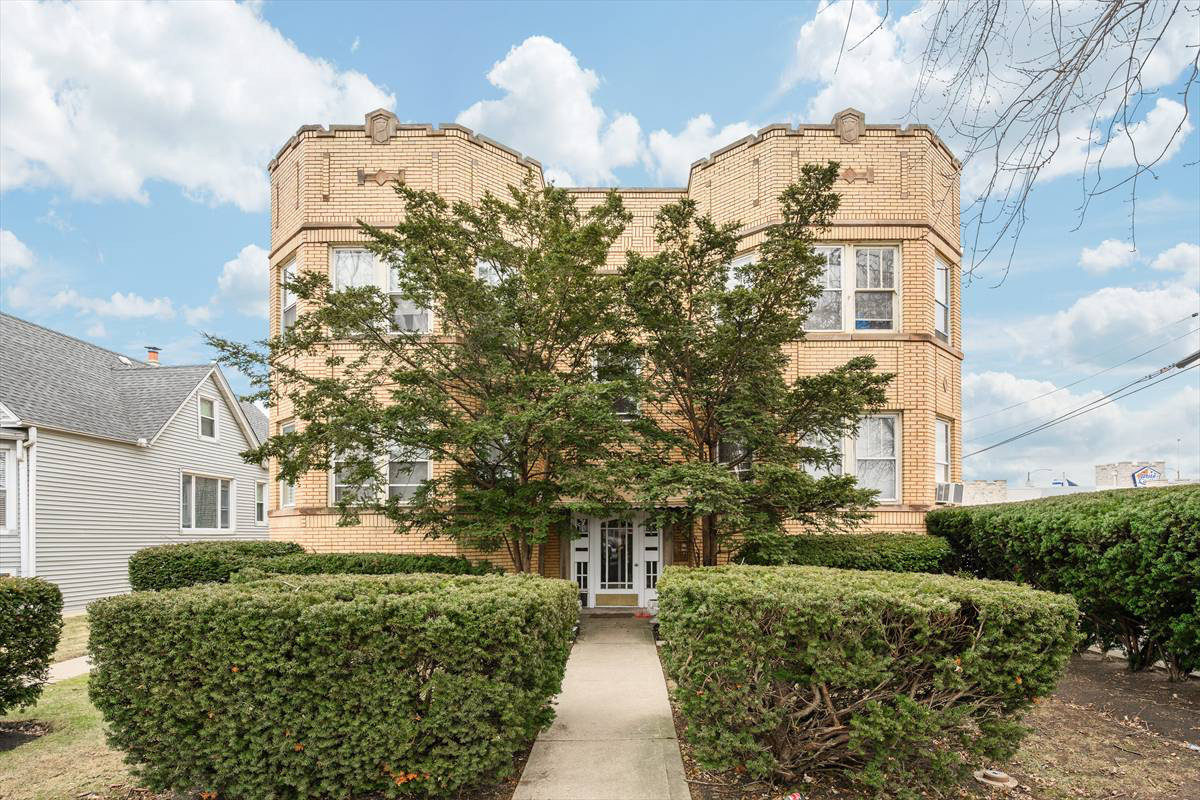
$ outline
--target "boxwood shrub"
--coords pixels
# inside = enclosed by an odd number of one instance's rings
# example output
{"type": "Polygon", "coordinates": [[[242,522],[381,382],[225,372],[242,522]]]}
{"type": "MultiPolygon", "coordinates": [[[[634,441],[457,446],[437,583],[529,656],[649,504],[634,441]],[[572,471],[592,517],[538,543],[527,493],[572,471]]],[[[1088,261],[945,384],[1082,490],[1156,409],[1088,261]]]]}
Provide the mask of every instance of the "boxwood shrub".
{"type": "Polygon", "coordinates": [[[272,541],[233,541],[229,542],[198,542],[163,545],[141,549],[130,557],[128,568],[130,585],[134,591],[172,589],[203,583],[223,583],[228,581],[231,574],[258,559],[304,552],[301,546],[292,542],[272,541]]]}
{"type": "Polygon", "coordinates": [[[784,564],[822,566],[849,569],[936,573],[953,571],[954,553],[945,538],[923,534],[877,533],[872,534],[803,534],[774,537],[770,542],[762,541],[750,543],[740,552],[737,559],[743,563],[759,565],[780,565],[784,564]]]}
{"type": "Polygon", "coordinates": [[[290,576],[161,592],[142,592],[100,600],[90,605],[92,673],[89,695],[107,722],[110,744],[123,750],[145,784],[154,790],[201,791],[247,800],[370,797],[439,797],[509,773],[514,755],[553,717],[550,702],[560,687],[577,612],[577,589],[569,582],[524,575],[455,576],[424,574],[395,576],[290,576]]]}
{"type": "Polygon", "coordinates": [[[351,574],[374,575],[418,573],[437,573],[461,575],[480,575],[502,572],[486,560],[472,564],[466,557],[429,554],[373,553],[295,553],[288,555],[256,560],[252,566],[252,570],[267,574],[351,574]]]}
{"type": "Polygon", "coordinates": [[[1164,658],[1176,679],[1200,667],[1200,485],[1074,494],[1017,503],[954,508],[935,511],[926,516],[930,532],[945,536],[960,555],[964,567],[978,576],[1022,581],[1039,588],[1074,595],[1081,609],[1089,637],[1104,646],[1121,643],[1134,670],[1164,658]]]}
{"type": "Polygon", "coordinates": [[[743,768],[751,777],[796,779],[808,771],[841,769],[865,789],[880,791],[885,785],[912,794],[921,787],[951,784],[965,769],[964,758],[1003,760],[1014,753],[1024,732],[1019,716],[1036,698],[1052,693],[1075,646],[1077,610],[1073,599],[1015,584],[935,575],[796,567],[729,566],[690,570],[668,567],[658,583],[660,632],[665,640],[664,661],[699,762],[714,768],[743,768]]]}
{"type": "Polygon", "coordinates": [[[61,592],[55,584],[38,578],[0,577],[0,716],[11,709],[30,705],[36,701],[47,678],[50,660],[58,644],[62,626],[61,614],[63,605],[61,592]]]}

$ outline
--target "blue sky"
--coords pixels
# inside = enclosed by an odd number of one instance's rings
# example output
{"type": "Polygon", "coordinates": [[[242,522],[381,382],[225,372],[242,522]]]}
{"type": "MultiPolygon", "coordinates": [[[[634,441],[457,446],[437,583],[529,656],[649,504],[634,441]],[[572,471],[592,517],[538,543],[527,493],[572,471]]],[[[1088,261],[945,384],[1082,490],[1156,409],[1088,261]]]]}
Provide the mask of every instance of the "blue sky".
{"type": "MultiPolygon", "coordinates": [[[[416,4],[267,2],[260,5],[219,4],[100,6],[4,4],[0,11],[0,308],[134,356],[147,344],[162,346],[168,364],[209,360],[198,330],[249,340],[265,334],[266,161],[299,125],[361,121],[363,112],[383,104],[410,122],[462,121],[543,161],[560,183],[679,184],[689,162],[766,124],[827,121],[841,107],[855,105],[874,123],[911,122],[906,65],[920,40],[915,5],[895,5],[879,32],[832,70],[848,4],[416,4]]],[[[1157,171],[1139,182],[1136,251],[1132,245],[1127,191],[1101,196],[1079,224],[1080,166],[1064,154],[1054,179],[1038,183],[1010,273],[998,286],[1003,259],[987,264],[964,291],[964,414],[969,419],[1063,386],[1155,346],[1160,348],[1129,364],[1030,403],[966,424],[967,452],[1087,402],[1198,347],[1197,321],[1177,322],[1200,307],[1200,138],[1190,121],[1157,171]]],[[[1026,469],[1052,468],[1088,485],[1095,462],[1165,457],[1173,472],[1180,449],[1184,474],[1200,473],[1200,369],[1118,403],[965,462],[966,477],[1023,479],[1026,469]]],[[[1149,142],[1157,141],[1179,103],[1188,41],[1200,27],[1193,15],[1167,41],[1159,87],[1133,119],[1149,142]]],[[[882,7],[859,2],[851,31],[874,29],[882,7]]],[[[1121,175],[1119,153],[1109,174],[1121,175]]]]}

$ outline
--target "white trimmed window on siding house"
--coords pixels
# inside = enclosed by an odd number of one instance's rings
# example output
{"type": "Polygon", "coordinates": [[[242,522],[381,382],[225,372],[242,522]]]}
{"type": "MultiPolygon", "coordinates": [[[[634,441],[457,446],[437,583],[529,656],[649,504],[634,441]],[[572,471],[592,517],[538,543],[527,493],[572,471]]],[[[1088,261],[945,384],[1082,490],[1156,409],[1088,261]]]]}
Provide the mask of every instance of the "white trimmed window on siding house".
{"type": "Polygon", "coordinates": [[[295,260],[293,259],[280,271],[280,296],[281,300],[280,333],[284,334],[295,325],[297,318],[298,303],[297,298],[287,284],[295,280],[295,260]]]}
{"type": "Polygon", "coordinates": [[[896,294],[897,249],[893,247],[858,247],[855,252],[855,325],[855,330],[895,331],[896,294]]]}
{"type": "Polygon", "coordinates": [[[934,329],[939,338],[948,341],[950,336],[950,266],[939,257],[935,261],[935,301],[934,306],[935,312],[934,329]]]}
{"type": "Polygon", "coordinates": [[[814,248],[815,253],[824,258],[825,266],[819,281],[822,291],[804,324],[805,330],[818,331],[840,331],[844,328],[843,315],[843,248],[839,246],[814,248]]]}
{"type": "Polygon", "coordinates": [[[0,529],[7,530],[16,528],[16,508],[14,487],[16,482],[15,457],[15,450],[10,447],[0,447],[0,529]]]}
{"type": "Polygon", "coordinates": [[[854,445],[854,463],[858,484],[865,488],[878,490],[876,502],[895,502],[899,500],[899,417],[893,414],[870,415],[863,418],[854,445]]]}
{"type": "Polygon", "coordinates": [[[215,398],[202,395],[198,396],[199,429],[199,437],[207,439],[216,440],[218,435],[217,404],[215,398]]]}
{"type": "Polygon", "coordinates": [[[950,444],[950,421],[938,418],[935,422],[935,482],[940,483],[950,483],[950,460],[949,456],[950,444]]]}
{"type": "Polygon", "coordinates": [[[264,526],[267,522],[267,486],[266,482],[260,481],[255,482],[255,524],[264,526]]]}
{"type": "MultiPolygon", "coordinates": [[[[280,508],[292,508],[296,506],[296,484],[280,479],[279,484],[280,508]]],[[[286,423],[280,427],[280,434],[286,434],[294,433],[296,429],[295,423],[286,423]]]]}
{"type": "Polygon", "coordinates": [[[232,498],[232,479],[206,476],[184,473],[181,477],[181,493],[180,514],[181,528],[189,530],[233,530],[232,498]]]}

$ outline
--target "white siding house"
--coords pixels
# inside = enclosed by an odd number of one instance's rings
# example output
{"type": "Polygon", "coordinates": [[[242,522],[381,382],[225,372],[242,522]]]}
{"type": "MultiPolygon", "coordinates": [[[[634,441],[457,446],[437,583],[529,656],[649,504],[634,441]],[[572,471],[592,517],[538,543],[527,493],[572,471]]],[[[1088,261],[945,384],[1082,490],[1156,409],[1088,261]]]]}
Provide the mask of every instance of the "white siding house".
{"type": "Polygon", "coordinates": [[[255,409],[239,402],[216,365],[160,366],[135,360],[0,313],[0,517],[0,574],[39,575],[60,585],[67,610],[78,610],[96,598],[128,591],[127,564],[130,554],[143,547],[170,542],[267,538],[265,508],[255,503],[267,480],[265,468],[245,463],[239,454],[265,438],[265,417],[255,409]]]}

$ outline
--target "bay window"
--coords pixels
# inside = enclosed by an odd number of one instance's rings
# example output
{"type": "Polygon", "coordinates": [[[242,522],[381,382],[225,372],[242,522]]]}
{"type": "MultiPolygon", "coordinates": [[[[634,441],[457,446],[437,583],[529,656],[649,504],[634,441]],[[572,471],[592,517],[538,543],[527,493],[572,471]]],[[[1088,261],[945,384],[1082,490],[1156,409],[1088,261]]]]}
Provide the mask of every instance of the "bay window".
{"type": "Polygon", "coordinates": [[[181,477],[181,490],[180,519],[182,528],[198,530],[227,530],[232,528],[232,481],[228,479],[202,476],[184,473],[181,477]]]}

